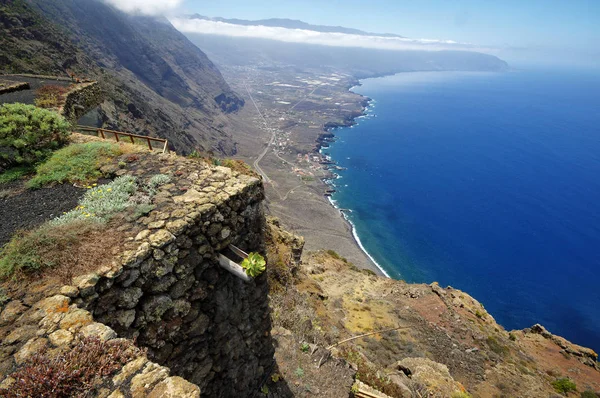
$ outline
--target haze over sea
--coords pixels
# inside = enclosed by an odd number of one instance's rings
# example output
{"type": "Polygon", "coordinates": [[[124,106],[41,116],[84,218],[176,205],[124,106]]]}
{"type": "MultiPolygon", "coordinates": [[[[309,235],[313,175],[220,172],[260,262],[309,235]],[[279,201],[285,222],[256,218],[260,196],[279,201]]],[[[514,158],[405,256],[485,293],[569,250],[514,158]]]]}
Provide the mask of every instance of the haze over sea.
{"type": "Polygon", "coordinates": [[[346,169],[334,183],[338,190],[333,197],[338,207],[353,210],[347,214],[365,249],[390,276],[412,282],[438,282],[443,286],[450,285],[474,295],[506,330],[521,329],[540,322],[551,331],[579,344],[600,349],[600,127],[600,71],[534,69],[502,73],[404,73],[389,77],[366,80],[354,90],[375,100],[366,117],[359,119],[358,126],[336,130],[337,141],[324,151],[346,169]]]}

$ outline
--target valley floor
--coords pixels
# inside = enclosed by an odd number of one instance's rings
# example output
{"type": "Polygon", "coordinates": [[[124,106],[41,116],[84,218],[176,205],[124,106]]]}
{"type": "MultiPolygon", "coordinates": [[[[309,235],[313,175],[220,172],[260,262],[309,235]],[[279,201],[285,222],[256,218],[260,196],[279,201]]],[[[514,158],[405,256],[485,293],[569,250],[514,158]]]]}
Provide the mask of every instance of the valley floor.
{"type": "Polygon", "coordinates": [[[352,76],[338,72],[321,73],[317,71],[299,72],[282,68],[272,68],[265,70],[252,67],[242,67],[232,68],[222,67],[227,81],[246,101],[246,105],[237,116],[240,127],[235,138],[238,143],[239,155],[263,175],[267,197],[268,212],[279,218],[288,229],[294,233],[305,237],[307,251],[314,251],[323,249],[334,250],[360,268],[367,268],[377,273],[382,273],[360,248],[352,235],[352,229],[339,210],[333,207],[325,195],[331,188],[323,181],[333,176],[326,163],[326,157],[318,152],[318,141],[325,133],[324,126],[328,123],[346,124],[362,113],[365,98],[347,90],[357,82],[352,76]]]}

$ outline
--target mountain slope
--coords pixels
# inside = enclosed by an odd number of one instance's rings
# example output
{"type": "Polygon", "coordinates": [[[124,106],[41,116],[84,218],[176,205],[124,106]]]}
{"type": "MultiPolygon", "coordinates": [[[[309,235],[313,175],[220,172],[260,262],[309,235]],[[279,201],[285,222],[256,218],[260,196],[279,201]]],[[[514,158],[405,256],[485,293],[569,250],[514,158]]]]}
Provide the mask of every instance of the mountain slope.
{"type": "Polygon", "coordinates": [[[194,149],[212,150],[226,154],[235,153],[235,145],[228,132],[228,119],[225,113],[234,111],[243,105],[243,101],[230,89],[218,70],[206,56],[165,20],[146,17],[133,17],[119,11],[98,0],[9,0],[0,7],[0,27],[3,31],[0,72],[63,74],[70,68],[78,75],[98,80],[103,84],[109,99],[99,109],[99,122],[105,126],[168,138],[179,152],[188,152],[194,149]]]}

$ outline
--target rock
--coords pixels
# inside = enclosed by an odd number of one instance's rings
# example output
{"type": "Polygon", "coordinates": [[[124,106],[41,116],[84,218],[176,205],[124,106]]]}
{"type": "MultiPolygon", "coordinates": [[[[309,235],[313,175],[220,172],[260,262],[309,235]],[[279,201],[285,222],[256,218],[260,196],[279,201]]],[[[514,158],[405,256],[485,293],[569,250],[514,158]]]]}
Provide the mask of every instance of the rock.
{"type": "Polygon", "coordinates": [[[79,294],[79,289],[75,286],[64,286],[60,289],[60,293],[65,296],[72,298],[74,298],[78,296],[79,294]]]}
{"type": "Polygon", "coordinates": [[[145,320],[149,322],[156,321],[160,320],[166,311],[172,308],[173,304],[172,299],[168,296],[163,295],[159,296],[154,296],[147,300],[143,305],[143,311],[145,320]]]}
{"type": "Polygon", "coordinates": [[[159,229],[164,227],[165,225],[165,221],[163,220],[159,220],[161,221],[152,222],[148,224],[148,228],[151,229],[159,229]]]}
{"type": "Polygon", "coordinates": [[[19,301],[15,300],[10,302],[5,306],[0,315],[0,324],[7,324],[11,323],[17,319],[20,315],[28,309],[28,308],[19,301]]]}
{"type": "Polygon", "coordinates": [[[201,313],[190,325],[187,334],[191,337],[202,335],[206,330],[210,324],[210,320],[207,315],[201,313]]]}
{"type": "Polygon", "coordinates": [[[146,239],[151,233],[151,231],[149,230],[144,230],[140,232],[136,235],[136,236],[134,240],[136,241],[140,241],[146,239]]]}
{"type": "Polygon", "coordinates": [[[35,338],[28,341],[14,356],[15,361],[17,365],[21,365],[26,361],[33,355],[42,351],[48,344],[48,340],[44,338],[35,338]]]}
{"type": "Polygon", "coordinates": [[[184,232],[188,225],[188,223],[182,220],[176,220],[166,224],[166,229],[176,236],[178,236],[184,232]]]}
{"type": "Polygon", "coordinates": [[[105,325],[100,323],[95,322],[81,328],[80,333],[85,337],[97,337],[102,340],[105,341],[113,339],[117,337],[116,332],[109,327],[105,325]]]}
{"type": "Polygon", "coordinates": [[[151,245],[155,247],[162,247],[169,243],[170,243],[175,240],[175,236],[168,231],[163,229],[159,230],[155,233],[149,236],[149,240],[151,245]]]}
{"type": "Polygon", "coordinates": [[[124,328],[128,328],[132,325],[135,320],[136,315],[136,311],[133,309],[129,309],[131,310],[124,310],[116,311],[114,314],[114,318],[118,325],[124,328]]]}
{"type": "Polygon", "coordinates": [[[120,390],[116,390],[112,392],[107,398],[125,398],[125,396],[120,390]]]}
{"type": "Polygon", "coordinates": [[[60,328],[65,330],[74,331],[79,329],[84,326],[88,325],[93,322],[92,315],[87,311],[80,309],[75,309],[67,313],[61,321],[60,324],[60,328]]]}
{"type": "Polygon", "coordinates": [[[26,325],[13,330],[7,337],[2,340],[2,345],[11,345],[20,342],[26,341],[30,339],[35,336],[37,331],[37,327],[32,325],[26,325]]]}
{"type": "Polygon", "coordinates": [[[0,383],[0,389],[9,389],[16,381],[15,379],[11,377],[8,377],[1,382],[0,383]]]}
{"type": "Polygon", "coordinates": [[[167,368],[153,363],[149,363],[140,374],[135,375],[131,381],[130,391],[132,398],[145,398],[154,388],[154,386],[169,376],[169,372],[167,368]]]}
{"type": "Polygon", "coordinates": [[[99,280],[99,275],[93,273],[91,274],[85,275],[73,278],[73,283],[79,290],[79,294],[83,297],[87,297],[93,295],[95,292],[95,287],[99,280]]]}
{"type": "Polygon", "coordinates": [[[174,203],[188,203],[192,202],[196,203],[200,205],[209,203],[210,201],[206,194],[198,191],[194,189],[189,189],[184,195],[173,197],[174,203]]]}
{"type": "Polygon", "coordinates": [[[34,308],[42,311],[42,318],[49,314],[60,313],[64,313],[68,311],[68,307],[71,300],[70,298],[63,295],[56,295],[42,300],[34,305],[34,308]]]}
{"type": "Polygon", "coordinates": [[[114,385],[117,387],[121,386],[124,383],[136,373],[145,366],[148,361],[146,357],[140,357],[124,365],[120,372],[114,376],[112,380],[114,385]]]}
{"type": "Polygon", "coordinates": [[[423,385],[431,396],[436,396],[451,397],[455,392],[460,392],[462,386],[453,379],[446,365],[438,363],[426,358],[406,358],[396,363],[396,368],[410,371],[412,380],[423,385]]]}
{"type": "Polygon", "coordinates": [[[68,331],[60,329],[59,329],[48,336],[50,343],[55,346],[67,346],[73,341],[74,337],[72,333],[68,331]]]}
{"type": "Polygon", "coordinates": [[[199,387],[191,383],[180,377],[174,376],[176,377],[169,377],[158,384],[147,397],[150,398],[200,398],[200,391],[199,387]]]}
{"type": "Polygon", "coordinates": [[[119,292],[117,292],[118,296],[117,301],[117,307],[125,309],[130,309],[135,308],[143,294],[142,288],[136,287],[131,287],[119,292]]]}

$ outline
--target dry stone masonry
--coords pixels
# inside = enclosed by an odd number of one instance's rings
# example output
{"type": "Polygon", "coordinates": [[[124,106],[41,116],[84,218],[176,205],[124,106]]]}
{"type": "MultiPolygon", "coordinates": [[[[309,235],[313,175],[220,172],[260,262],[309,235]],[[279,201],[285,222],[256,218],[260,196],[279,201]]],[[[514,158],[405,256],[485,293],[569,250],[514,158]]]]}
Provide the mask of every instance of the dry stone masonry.
{"type": "Polygon", "coordinates": [[[262,205],[264,195],[261,181],[222,167],[210,167],[201,162],[168,154],[147,153],[139,160],[122,168],[116,163],[104,166],[103,171],[111,175],[133,174],[142,183],[158,173],[172,175],[172,181],[160,187],[153,200],[156,208],[146,216],[118,228],[128,237],[124,250],[112,264],[95,272],[74,278],[71,285],[62,287],[59,295],[51,299],[68,302],[69,312],[59,320],[54,316],[36,316],[33,323],[24,321],[32,310],[17,301],[9,303],[0,314],[0,322],[19,320],[29,332],[14,338],[2,341],[1,348],[12,356],[0,366],[0,380],[19,364],[19,352],[36,350],[39,345],[69,344],[75,336],[67,318],[86,325],[76,332],[96,334],[104,339],[123,338],[134,340],[138,346],[147,348],[147,357],[123,368],[122,385],[117,381],[107,387],[112,396],[136,396],[133,379],[147,373],[152,381],[144,392],[153,396],[171,396],[166,393],[176,387],[190,392],[187,396],[195,396],[195,386],[199,387],[202,396],[219,397],[246,396],[259,390],[273,361],[274,350],[271,339],[267,279],[265,273],[247,283],[219,267],[218,255],[232,243],[246,252],[265,252],[264,236],[265,220],[262,205]],[[21,313],[13,308],[27,310],[21,313]]]}

